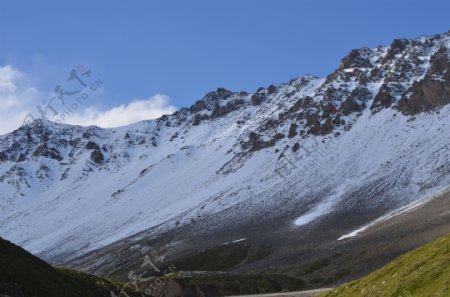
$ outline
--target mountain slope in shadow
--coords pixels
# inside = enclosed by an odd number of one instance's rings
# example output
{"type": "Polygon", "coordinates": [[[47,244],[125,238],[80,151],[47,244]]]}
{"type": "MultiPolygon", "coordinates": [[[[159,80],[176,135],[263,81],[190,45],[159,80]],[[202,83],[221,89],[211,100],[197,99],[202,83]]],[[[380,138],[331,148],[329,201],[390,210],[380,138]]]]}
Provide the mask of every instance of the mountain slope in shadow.
{"type": "Polygon", "coordinates": [[[58,297],[62,296],[69,297],[94,297],[111,296],[111,291],[119,292],[122,284],[119,282],[86,274],[73,270],[62,269],[53,267],[25,250],[4,239],[0,238],[0,296],[5,297],[58,297]]]}

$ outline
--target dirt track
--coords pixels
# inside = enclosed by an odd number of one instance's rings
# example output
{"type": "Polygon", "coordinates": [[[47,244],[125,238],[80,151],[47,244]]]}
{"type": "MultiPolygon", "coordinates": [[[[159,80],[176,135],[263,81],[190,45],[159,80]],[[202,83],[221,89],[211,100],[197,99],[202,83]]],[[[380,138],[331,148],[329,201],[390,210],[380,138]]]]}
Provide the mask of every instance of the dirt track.
{"type": "Polygon", "coordinates": [[[318,289],[305,291],[291,292],[281,293],[265,294],[249,295],[245,295],[229,296],[232,297],[314,297],[318,296],[323,293],[327,292],[331,290],[331,288],[324,288],[322,289],[318,289]]]}

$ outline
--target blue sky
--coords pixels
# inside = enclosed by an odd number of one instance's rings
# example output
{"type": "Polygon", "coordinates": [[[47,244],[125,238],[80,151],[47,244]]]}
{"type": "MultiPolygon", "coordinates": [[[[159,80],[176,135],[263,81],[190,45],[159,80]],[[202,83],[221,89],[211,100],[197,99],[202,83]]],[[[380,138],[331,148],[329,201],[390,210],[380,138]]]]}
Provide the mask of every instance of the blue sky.
{"type": "MultiPolygon", "coordinates": [[[[17,0],[0,2],[0,67],[10,67],[8,74],[20,88],[8,91],[9,96],[42,98],[50,95],[55,86],[65,81],[70,70],[79,64],[84,65],[103,81],[103,87],[83,108],[91,108],[92,117],[121,105],[127,108],[130,102],[149,100],[159,93],[159,107],[166,111],[190,105],[211,90],[221,87],[233,90],[253,91],[260,86],[282,83],[303,74],[326,75],[337,67],[341,58],[353,48],[389,44],[393,38],[404,37],[408,38],[426,34],[444,33],[450,29],[450,0],[430,0],[424,1],[408,0],[388,1],[342,0],[316,1],[298,0],[156,1],[116,1],[50,0],[30,1],[17,0]],[[17,71],[15,76],[10,71],[17,71]]],[[[143,106],[135,106],[135,110],[143,106]]]]}

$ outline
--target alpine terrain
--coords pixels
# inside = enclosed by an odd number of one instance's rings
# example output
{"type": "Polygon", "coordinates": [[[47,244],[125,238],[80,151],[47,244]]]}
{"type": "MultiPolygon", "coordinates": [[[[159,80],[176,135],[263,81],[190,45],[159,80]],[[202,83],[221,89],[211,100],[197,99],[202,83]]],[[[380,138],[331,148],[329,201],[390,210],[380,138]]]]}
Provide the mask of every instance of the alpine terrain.
{"type": "Polygon", "coordinates": [[[409,39],[396,39],[390,45],[352,50],[340,63],[339,67],[326,77],[303,76],[280,85],[261,88],[252,93],[231,91],[221,88],[209,93],[190,107],[162,117],[114,129],[74,126],[38,120],[0,137],[0,228],[2,236],[52,264],[61,265],[104,276],[112,276],[127,280],[130,271],[141,271],[143,276],[156,273],[140,267],[146,254],[161,266],[173,265],[177,271],[224,271],[228,273],[273,273],[302,279],[308,287],[331,285],[364,275],[407,251],[448,232],[450,227],[450,32],[443,34],[409,39]]]}

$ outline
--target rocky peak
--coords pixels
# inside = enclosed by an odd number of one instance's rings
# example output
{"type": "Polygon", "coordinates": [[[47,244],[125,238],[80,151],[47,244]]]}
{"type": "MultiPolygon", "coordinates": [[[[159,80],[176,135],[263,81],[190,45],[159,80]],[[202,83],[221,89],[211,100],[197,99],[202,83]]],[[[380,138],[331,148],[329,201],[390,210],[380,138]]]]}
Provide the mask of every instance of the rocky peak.
{"type": "Polygon", "coordinates": [[[397,54],[399,54],[406,49],[407,45],[411,42],[409,40],[405,39],[395,39],[391,44],[387,52],[382,61],[382,63],[385,63],[390,60],[394,59],[397,54]]]}
{"type": "Polygon", "coordinates": [[[236,93],[228,90],[224,88],[219,88],[216,90],[208,93],[201,99],[195,102],[189,109],[190,112],[194,114],[202,114],[195,117],[196,121],[207,119],[205,117],[206,113],[208,120],[210,116],[216,117],[226,113],[226,111],[221,111],[217,109],[225,105],[230,102],[227,102],[230,97],[239,97],[247,94],[244,92],[236,93]]]}
{"type": "Polygon", "coordinates": [[[350,52],[347,56],[343,58],[340,64],[340,68],[341,70],[345,69],[354,68],[365,68],[372,67],[372,63],[370,61],[370,55],[371,51],[367,48],[362,48],[364,49],[355,49],[350,52]]]}
{"type": "Polygon", "coordinates": [[[214,101],[225,100],[231,96],[232,94],[233,96],[233,92],[224,88],[220,87],[221,88],[218,88],[214,91],[207,93],[203,99],[203,100],[208,101],[214,101]]]}

